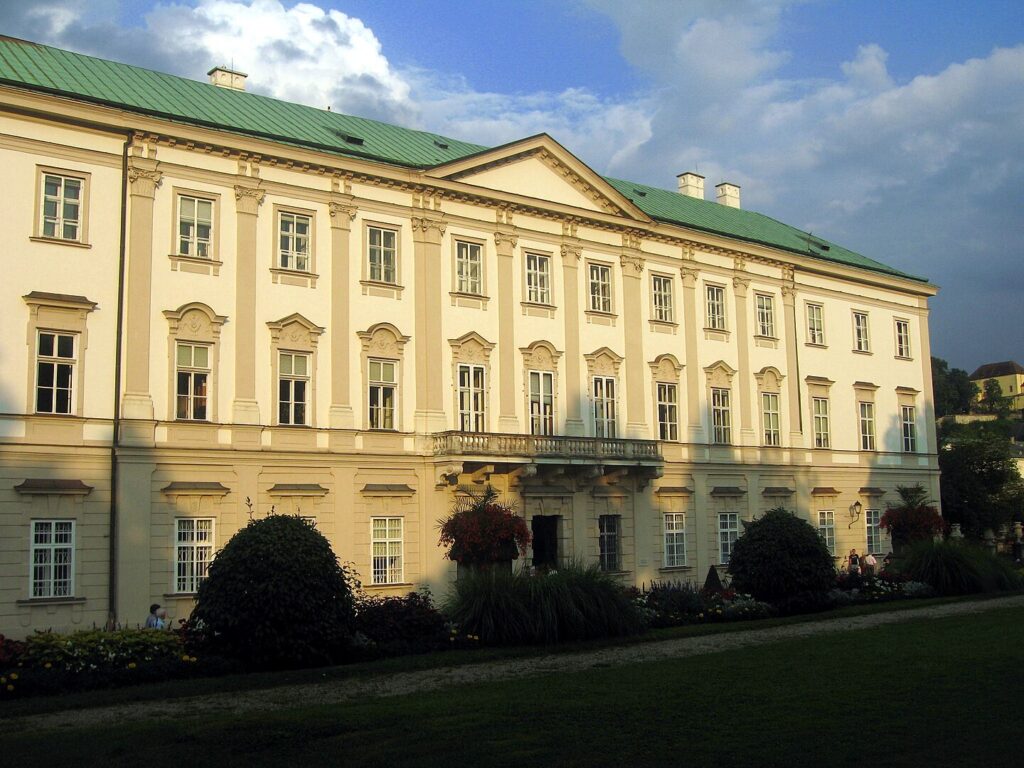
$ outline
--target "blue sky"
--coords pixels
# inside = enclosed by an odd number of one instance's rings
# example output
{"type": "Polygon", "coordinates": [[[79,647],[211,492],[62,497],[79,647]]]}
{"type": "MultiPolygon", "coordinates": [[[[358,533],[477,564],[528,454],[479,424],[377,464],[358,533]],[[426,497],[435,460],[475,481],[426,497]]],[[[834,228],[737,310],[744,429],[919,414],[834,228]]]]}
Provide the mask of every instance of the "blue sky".
{"type": "Polygon", "coordinates": [[[725,179],[742,185],[743,205],[806,229],[906,271],[927,276],[944,289],[932,303],[932,352],[969,371],[984,362],[1024,358],[1024,222],[1024,2],[773,0],[543,0],[454,2],[449,0],[183,0],[37,0],[31,3],[0,3],[0,32],[198,79],[215,63],[235,62],[258,92],[493,145],[546,131],[600,172],[672,189],[677,172],[699,169],[711,185],[725,179]]]}

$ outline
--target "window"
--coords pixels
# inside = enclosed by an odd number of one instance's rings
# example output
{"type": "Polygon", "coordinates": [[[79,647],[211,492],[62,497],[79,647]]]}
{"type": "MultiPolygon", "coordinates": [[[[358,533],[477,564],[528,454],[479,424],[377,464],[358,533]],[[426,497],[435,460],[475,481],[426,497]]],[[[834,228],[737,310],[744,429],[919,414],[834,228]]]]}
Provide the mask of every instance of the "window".
{"type": "Polygon", "coordinates": [[[819,304],[807,304],[808,339],[808,343],[818,345],[824,345],[825,341],[823,312],[823,306],[819,304]]]}
{"type": "Polygon", "coordinates": [[[773,296],[761,294],[756,294],[757,324],[757,335],[761,336],[775,338],[774,315],[774,309],[773,296]]]}
{"type": "Polygon", "coordinates": [[[397,362],[391,361],[370,359],[368,363],[368,401],[369,405],[368,424],[370,429],[396,430],[397,370],[397,362]]]}
{"type": "Polygon", "coordinates": [[[814,397],[812,400],[815,448],[830,448],[830,431],[829,402],[827,398],[814,397]]]}
{"type": "Polygon", "coordinates": [[[529,371],[529,393],[530,431],[531,435],[554,435],[554,399],[553,395],[554,383],[554,373],[549,371],[529,371]]]}
{"type": "Polygon", "coordinates": [[[831,554],[835,557],[835,528],[834,511],[828,510],[818,511],[818,532],[831,554]]]}
{"type": "Polygon", "coordinates": [[[616,418],[615,381],[614,377],[594,376],[593,381],[593,391],[595,436],[612,438],[616,437],[616,418]]]}
{"type": "Polygon", "coordinates": [[[778,393],[762,393],[762,414],[764,437],[764,446],[781,446],[780,414],[779,397],[778,393]]]}
{"type": "Polygon", "coordinates": [[[677,384],[657,382],[657,413],[659,429],[659,440],[678,441],[678,403],[677,384]]]}
{"type": "Polygon", "coordinates": [[[664,322],[674,322],[673,281],[671,277],[660,275],[652,275],[653,320],[664,322]]]}
{"type": "Polygon", "coordinates": [[[722,388],[711,388],[712,402],[712,412],[713,444],[731,444],[731,421],[730,390],[722,388]]]}
{"type": "Polygon", "coordinates": [[[620,542],[620,515],[599,515],[599,562],[601,570],[613,572],[621,571],[620,542]]]}
{"type": "Polygon", "coordinates": [[[881,529],[880,525],[881,513],[880,509],[867,509],[865,512],[867,544],[867,551],[872,554],[879,554],[882,552],[881,539],[881,529]]]}
{"type": "Polygon", "coordinates": [[[720,556],[719,560],[721,564],[728,564],[730,560],[733,547],[739,535],[739,517],[737,513],[720,513],[718,516],[719,530],[719,548],[720,556]]]}
{"type": "Polygon", "coordinates": [[[663,516],[664,532],[664,567],[681,567],[686,565],[685,514],[681,513],[670,513],[663,516]]]}
{"type": "Polygon", "coordinates": [[[861,450],[870,451],[874,451],[876,447],[875,434],[874,403],[868,402],[858,402],[859,412],[860,442],[861,450]]]}
{"type": "Polygon", "coordinates": [[[47,172],[42,175],[42,191],[39,232],[42,237],[78,242],[83,241],[84,195],[84,179],[47,172]]]}
{"type": "Polygon", "coordinates": [[[404,581],[403,561],[403,517],[375,517],[371,519],[372,533],[372,585],[398,584],[404,581]]]}
{"type": "Polygon", "coordinates": [[[726,330],[725,297],[725,290],[722,286],[708,285],[706,287],[707,328],[714,330],[726,330]]]}
{"type": "Polygon", "coordinates": [[[397,261],[397,231],[369,225],[367,229],[368,243],[368,279],[372,281],[393,284],[397,284],[398,280],[397,261]]]}
{"type": "Polygon", "coordinates": [[[208,420],[208,384],[210,372],[209,358],[210,348],[204,345],[178,342],[177,346],[176,395],[176,418],[180,420],[208,420]]]}
{"type": "Polygon", "coordinates": [[[304,215],[282,211],[279,216],[279,230],[280,268],[299,271],[310,271],[310,249],[311,217],[304,215]]]}
{"type": "Polygon", "coordinates": [[[896,356],[903,358],[911,358],[911,344],[910,337],[909,322],[905,320],[895,320],[896,350],[896,356]]]}
{"type": "Polygon", "coordinates": [[[902,444],[903,453],[915,453],[917,449],[916,408],[913,406],[901,406],[902,444]]]}
{"type": "Polygon", "coordinates": [[[49,598],[70,597],[74,595],[74,520],[33,520],[32,524],[31,551],[31,598],[49,598]]]}
{"type": "Polygon", "coordinates": [[[213,201],[186,195],[178,195],[178,255],[209,259],[212,255],[211,247],[213,231],[213,201]]]}
{"type": "Polygon", "coordinates": [[[612,313],[611,277],[611,267],[605,265],[589,264],[589,280],[590,310],[597,312],[612,313]]]}
{"type": "Polygon", "coordinates": [[[482,245],[475,243],[456,241],[456,292],[477,295],[483,295],[483,276],[482,245]]]}
{"type": "Polygon", "coordinates": [[[460,431],[477,432],[486,432],[485,395],[485,374],[484,367],[480,365],[458,364],[458,392],[459,426],[460,431]]]}
{"type": "Polygon", "coordinates": [[[72,415],[75,411],[73,392],[75,381],[77,335],[73,334],[39,330],[37,339],[36,390],[36,413],[72,415]]]}
{"type": "Polygon", "coordinates": [[[176,523],[175,575],[175,591],[181,593],[194,593],[206,578],[208,569],[214,555],[214,520],[210,518],[177,518],[176,523]]]}
{"type": "Polygon", "coordinates": [[[308,390],[310,381],[309,370],[310,355],[302,353],[279,352],[279,410],[278,423],[284,425],[305,425],[307,421],[308,390]]]}
{"type": "Polygon", "coordinates": [[[551,258],[546,255],[526,253],[526,272],[527,302],[547,305],[551,305],[551,258]]]}
{"type": "Polygon", "coordinates": [[[870,352],[870,343],[868,325],[868,314],[860,312],[853,312],[854,332],[854,351],[863,352],[870,352]]]}

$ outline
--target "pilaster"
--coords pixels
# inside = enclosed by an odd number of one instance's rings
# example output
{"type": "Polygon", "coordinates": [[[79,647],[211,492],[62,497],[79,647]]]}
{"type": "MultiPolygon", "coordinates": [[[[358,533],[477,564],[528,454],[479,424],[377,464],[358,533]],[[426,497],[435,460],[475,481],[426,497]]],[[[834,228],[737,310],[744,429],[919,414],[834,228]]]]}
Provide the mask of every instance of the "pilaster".
{"type": "Polygon", "coordinates": [[[354,416],[351,404],[350,375],[350,323],[349,308],[351,304],[350,254],[351,224],[357,213],[351,194],[336,194],[329,202],[329,219],[331,231],[331,316],[330,350],[331,356],[331,402],[329,412],[329,426],[333,429],[354,429],[354,416]]]}
{"type": "Polygon", "coordinates": [[[520,431],[516,411],[515,379],[516,365],[515,323],[513,286],[514,282],[514,250],[518,240],[518,235],[513,227],[500,229],[494,233],[497,254],[498,270],[498,320],[499,334],[498,349],[499,371],[499,406],[498,431],[506,433],[516,433],[520,431]]]}
{"type": "Polygon", "coordinates": [[[647,424],[644,391],[643,317],[641,294],[641,282],[644,270],[644,262],[639,250],[639,239],[624,234],[627,250],[620,257],[623,279],[623,306],[625,343],[626,413],[627,420],[626,431],[629,438],[646,439],[650,437],[647,424]]]}
{"type": "MultiPolygon", "coordinates": [[[[736,310],[736,327],[738,354],[737,377],[739,385],[736,394],[739,405],[740,427],[740,445],[748,446],[758,444],[752,424],[751,395],[753,391],[753,383],[750,372],[749,353],[750,339],[748,317],[748,292],[750,280],[737,274],[733,279],[736,310]]],[[[739,270],[743,265],[737,265],[739,270]]]]}
{"type": "Polygon", "coordinates": [[[701,444],[705,441],[700,404],[700,393],[703,388],[698,363],[697,330],[703,326],[702,315],[702,308],[696,297],[696,284],[699,273],[695,266],[685,265],[680,269],[683,287],[683,311],[689,313],[689,317],[683,320],[684,333],[688,431],[687,440],[693,444],[701,444]]]}
{"type": "Polygon", "coordinates": [[[413,207],[411,220],[414,245],[415,313],[416,387],[416,404],[414,418],[416,433],[427,434],[447,430],[447,421],[444,409],[443,374],[444,366],[440,363],[444,358],[442,324],[441,244],[447,225],[438,201],[421,200],[419,205],[413,207]]]}
{"type": "Polygon", "coordinates": [[[565,394],[566,410],[566,418],[565,431],[567,435],[580,436],[584,435],[584,425],[581,413],[581,404],[583,396],[581,389],[579,284],[578,279],[579,263],[582,257],[582,245],[575,235],[575,225],[563,224],[563,239],[561,250],[565,312],[565,379],[563,389],[565,394]]]}
{"type": "Polygon", "coordinates": [[[234,188],[236,204],[236,308],[234,322],[235,344],[235,392],[232,417],[234,424],[260,424],[260,417],[255,388],[256,290],[256,256],[258,212],[265,196],[265,190],[250,184],[236,184],[234,188]]]}
{"type": "Polygon", "coordinates": [[[788,280],[781,288],[784,313],[784,327],[787,367],[787,394],[789,430],[789,447],[794,448],[803,447],[802,410],[800,399],[800,378],[799,374],[797,326],[795,305],[796,291],[792,270],[787,270],[785,275],[788,280]]]}

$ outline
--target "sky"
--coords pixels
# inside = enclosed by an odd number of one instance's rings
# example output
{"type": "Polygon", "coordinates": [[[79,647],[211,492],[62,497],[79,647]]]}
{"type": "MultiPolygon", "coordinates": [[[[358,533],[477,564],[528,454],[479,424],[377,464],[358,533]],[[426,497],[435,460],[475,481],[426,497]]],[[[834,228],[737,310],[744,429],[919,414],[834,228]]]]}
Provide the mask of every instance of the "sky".
{"type": "Polygon", "coordinates": [[[284,0],[0,0],[0,33],[200,80],[211,66],[224,63],[247,72],[249,90],[493,146],[545,131],[599,173],[674,190],[676,174],[694,169],[707,177],[707,189],[724,180],[742,185],[742,207],[764,213],[910,273],[926,277],[942,289],[931,303],[932,353],[969,372],[982,363],[1024,358],[1024,3],[1019,0],[628,0],[316,0],[300,3],[284,0]]]}

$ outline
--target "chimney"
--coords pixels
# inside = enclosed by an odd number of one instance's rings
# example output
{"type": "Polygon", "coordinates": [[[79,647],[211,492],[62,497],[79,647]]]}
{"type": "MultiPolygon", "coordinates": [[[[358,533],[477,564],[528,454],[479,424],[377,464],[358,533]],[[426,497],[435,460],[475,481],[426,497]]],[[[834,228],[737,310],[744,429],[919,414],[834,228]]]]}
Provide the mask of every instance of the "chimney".
{"type": "Polygon", "coordinates": [[[718,203],[729,207],[740,208],[740,186],[732,183],[724,182],[716,185],[716,197],[718,203]]]}
{"type": "Polygon", "coordinates": [[[244,91],[247,74],[224,66],[218,66],[213,68],[207,73],[213,85],[231,90],[244,91]]]}
{"type": "Polygon", "coordinates": [[[693,172],[687,172],[677,175],[679,194],[699,199],[704,199],[704,185],[705,177],[693,172]]]}

